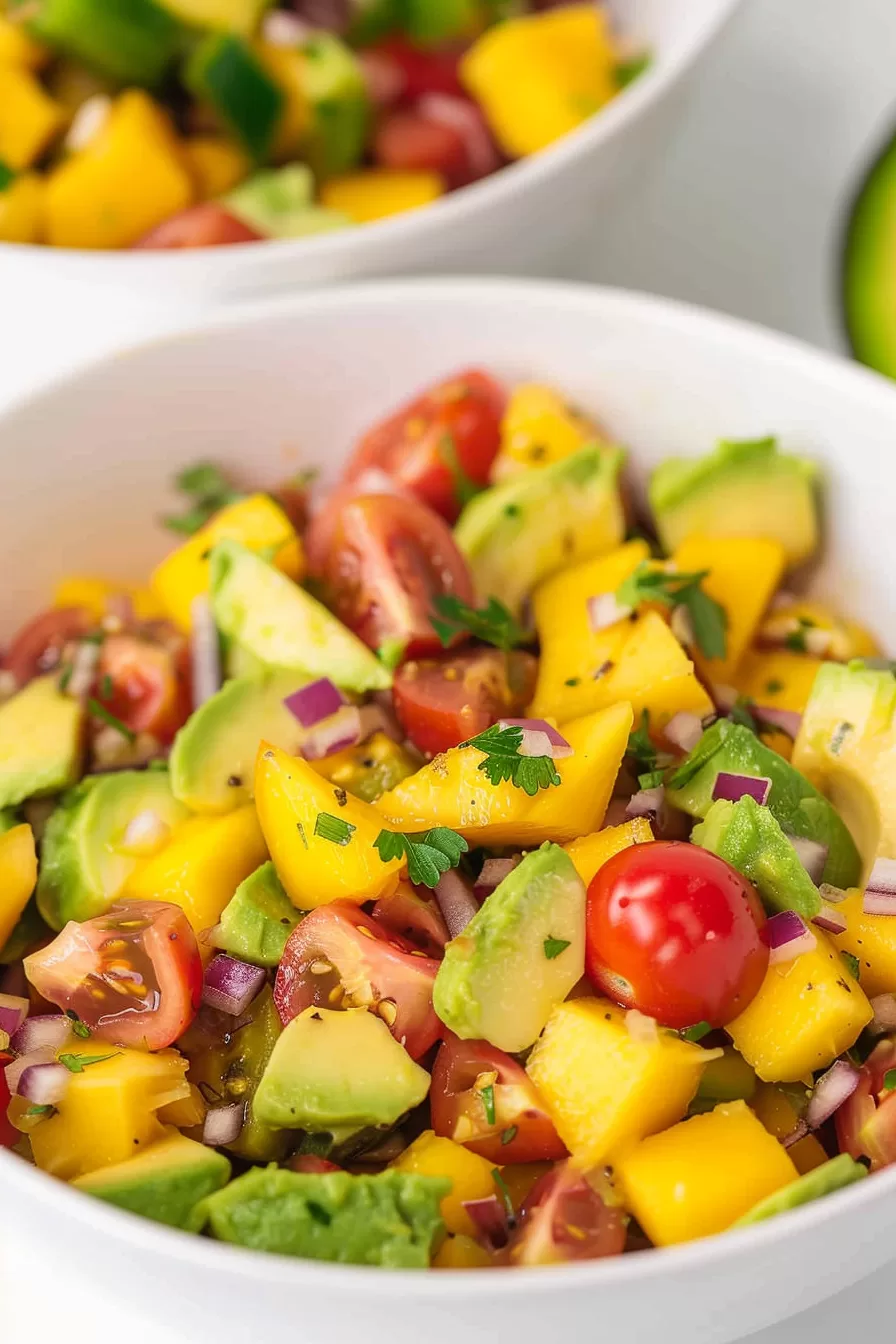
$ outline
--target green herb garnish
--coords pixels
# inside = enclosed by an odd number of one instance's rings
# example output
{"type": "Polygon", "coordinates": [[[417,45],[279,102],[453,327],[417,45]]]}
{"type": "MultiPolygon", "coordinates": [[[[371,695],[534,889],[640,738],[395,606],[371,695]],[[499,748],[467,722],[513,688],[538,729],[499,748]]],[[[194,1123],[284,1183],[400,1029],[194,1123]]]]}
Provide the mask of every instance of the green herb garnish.
{"type": "Polygon", "coordinates": [[[481,1089],[479,1093],[485,1112],[487,1123],[491,1126],[495,1126],[496,1120],[494,1085],[491,1084],[481,1089]]]}
{"type": "Polygon", "coordinates": [[[552,757],[548,756],[524,757],[519,752],[523,737],[522,729],[518,727],[502,728],[496,724],[475,737],[459,745],[463,747],[471,746],[484,753],[485,758],[479,765],[478,769],[484,772],[491,783],[496,786],[506,780],[532,797],[540,790],[561,784],[561,780],[552,757]]]}
{"type": "Polygon", "coordinates": [[[480,493],[482,488],[473,481],[464,470],[459,457],[454,437],[450,433],[446,432],[440,436],[438,449],[440,458],[451,473],[455,497],[462,508],[474,497],[480,493]]]}
{"type": "Polygon", "coordinates": [[[842,961],[851,975],[856,981],[860,981],[860,963],[858,958],[852,954],[846,951],[841,951],[840,954],[842,961]]]}
{"type": "Polygon", "coordinates": [[[438,827],[419,834],[405,834],[385,829],[380,832],[374,843],[382,861],[386,862],[406,857],[410,882],[434,888],[442,874],[458,865],[461,855],[470,848],[464,838],[448,828],[438,827]]]}
{"type": "Polygon", "coordinates": [[[638,776],[638,781],[639,789],[644,790],[650,790],[661,786],[664,781],[664,771],[661,769],[657,769],[638,776]]]}
{"type": "Polygon", "coordinates": [[[82,1039],[86,1039],[90,1037],[91,1031],[87,1024],[81,1021],[77,1013],[73,1009],[66,1010],[66,1016],[71,1020],[71,1030],[73,1034],[82,1039]]]}
{"type": "Polygon", "coordinates": [[[552,960],[559,956],[563,951],[570,946],[570,941],[556,938],[550,936],[544,940],[543,945],[544,954],[546,959],[552,960]]]}
{"type": "Polygon", "coordinates": [[[134,743],[137,735],[95,698],[89,698],[87,704],[88,711],[91,715],[101,720],[121,734],[129,743],[134,743]]]}
{"type": "Polygon", "coordinates": [[[896,1068],[886,1070],[883,1080],[883,1086],[885,1090],[892,1090],[896,1089],[896,1068]]]}
{"type": "Polygon", "coordinates": [[[652,771],[656,766],[658,754],[649,734],[649,710],[643,709],[641,716],[640,726],[631,732],[626,750],[626,755],[631,756],[637,765],[652,771]]]}
{"type": "Polygon", "coordinates": [[[492,1171],[493,1180],[504,1207],[509,1226],[514,1227],[516,1220],[512,1198],[508,1187],[500,1169],[496,1167],[492,1171]]]}
{"type": "Polygon", "coordinates": [[[325,812],[319,812],[316,818],[314,830],[314,835],[340,846],[345,846],[350,842],[352,834],[357,828],[343,819],[325,812]]]}
{"type": "Polygon", "coordinates": [[[51,1104],[44,1104],[42,1105],[33,1105],[29,1107],[25,1113],[25,1118],[49,1118],[57,1112],[56,1106],[51,1104]]]}
{"type": "Polygon", "coordinates": [[[503,1146],[510,1144],[516,1136],[518,1132],[518,1128],[515,1124],[502,1131],[500,1137],[500,1141],[503,1146]]]}
{"type": "Polygon", "coordinates": [[[82,1056],[71,1053],[63,1053],[58,1056],[58,1060],[69,1072],[78,1074],[84,1072],[86,1067],[102,1062],[115,1057],[122,1052],[112,1052],[107,1054],[94,1056],[82,1056]]]}
{"type": "Polygon", "coordinates": [[[526,634],[505,605],[495,596],[490,597],[484,607],[477,609],[467,604],[454,594],[445,594],[435,597],[434,604],[437,615],[429,619],[443,646],[447,647],[456,635],[463,632],[506,651],[526,641],[526,634]]]}
{"type": "Polygon", "coordinates": [[[712,1028],[708,1022],[701,1021],[693,1025],[680,1031],[679,1036],[683,1039],[695,1043],[699,1042],[704,1037],[711,1032],[712,1028]]]}
{"type": "Polygon", "coordinates": [[[182,514],[165,516],[162,521],[169,530],[189,536],[199,531],[212,516],[226,506],[245,496],[235,489],[218,467],[210,463],[199,463],[182,471],[175,481],[176,488],[192,502],[182,514]]]}
{"type": "Polygon", "coordinates": [[[723,607],[706,593],[701,586],[709,570],[685,573],[659,569],[643,560],[636,569],[616,590],[616,600],[620,605],[635,609],[643,602],[658,602],[671,608],[682,607],[687,611],[697,646],[706,658],[724,658],[726,654],[727,615],[723,607]]]}

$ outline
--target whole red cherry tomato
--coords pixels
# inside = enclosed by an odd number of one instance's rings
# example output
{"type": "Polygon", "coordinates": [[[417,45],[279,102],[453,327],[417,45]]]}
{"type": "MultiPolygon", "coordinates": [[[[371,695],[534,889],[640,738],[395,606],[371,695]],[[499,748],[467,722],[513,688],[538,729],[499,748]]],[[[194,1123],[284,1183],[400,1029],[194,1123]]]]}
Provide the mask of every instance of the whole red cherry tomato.
{"type": "Polygon", "coordinates": [[[184,209],[155,227],[134,245],[135,249],[158,250],[189,249],[257,241],[265,237],[219,205],[212,202],[207,202],[184,209]]]}
{"type": "Polygon", "coordinates": [[[505,653],[497,649],[478,647],[436,659],[422,659],[405,663],[397,672],[393,687],[395,712],[406,734],[423,753],[435,755],[477,735],[501,718],[518,716],[532,699],[537,669],[536,660],[532,655],[516,650],[505,653]]]}
{"type": "Polygon", "coordinates": [[[586,971],[594,986],[625,1007],[634,1007],[668,1027],[680,1029],[705,1021],[714,1028],[724,1026],[746,1008],[761,986],[768,963],[768,949],[760,934],[766,919],[754,887],[719,857],[697,846],[679,842],[656,842],[633,846],[615,855],[597,872],[587,892],[586,971]]]}
{"type": "Polygon", "coordinates": [[[128,634],[108,635],[101,648],[96,699],[112,714],[134,733],[150,733],[162,743],[169,743],[191,712],[185,645],[180,657],[170,648],[157,641],[128,634]]]}

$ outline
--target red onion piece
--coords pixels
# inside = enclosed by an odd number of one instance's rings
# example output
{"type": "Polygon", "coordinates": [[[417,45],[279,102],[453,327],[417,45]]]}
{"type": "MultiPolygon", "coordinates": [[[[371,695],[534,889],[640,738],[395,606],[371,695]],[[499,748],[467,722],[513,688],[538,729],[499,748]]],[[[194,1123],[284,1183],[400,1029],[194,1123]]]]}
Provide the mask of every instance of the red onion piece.
{"type": "Polygon", "coordinates": [[[625,809],[625,818],[651,817],[658,822],[664,809],[665,801],[664,789],[660,786],[653,788],[639,791],[632,796],[625,809]]]}
{"type": "Polygon", "coordinates": [[[817,886],[820,882],[828,859],[829,846],[808,838],[787,833],[787,837],[796,852],[797,856],[810,878],[817,886]]]}
{"type": "Polygon", "coordinates": [[[628,606],[618,603],[614,593],[605,593],[587,598],[588,621],[592,632],[597,633],[627,618],[632,615],[632,608],[628,606]]]}
{"type": "Polygon", "coordinates": [[[202,994],[202,1003],[234,1017],[244,1013],[263,985],[265,980],[265,969],[247,964],[222,953],[215,956],[206,969],[202,994]]]}
{"type": "Polygon", "coordinates": [[[406,87],[406,76],[400,65],[385,53],[372,50],[358,52],[359,60],[370,100],[378,108],[390,107],[400,100],[406,87]]]}
{"type": "Polygon", "coordinates": [[[22,1054],[7,1065],[4,1071],[4,1076],[10,1095],[16,1095],[20,1078],[27,1068],[41,1064],[56,1062],[56,1048],[45,1048],[22,1054]]]}
{"type": "Polygon", "coordinates": [[[771,780],[767,777],[757,777],[720,771],[715,780],[712,795],[713,800],[721,800],[736,802],[744,796],[750,796],[760,805],[766,805],[772,786],[771,780]]]}
{"type": "Polygon", "coordinates": [[[569,743],[556,728],[543,719],[520,719],[507,718],[499,720],[498,726],[503,729],[508,727],[519,728],[523,731],[523,739],[520,749],[520,754],[525,756],[548,755],[555,759],[563,759],[573,754],[573,749],[569,743]]]}
{"type": "Polygon", "coordinates": [[[495,1194],[482,1199],[463,1201],[463,1207],[475,1225],[478,1237],[489,1249],[496,1250],[506,1245],[509,1234],[508,1221],[505,1207],[495,1194]]]}
{"type": "Polygon", "coordinates": [[[783,1147],[788,1149],[804,1138],[809,1134],[809,1127],[805,1120],[800,1120],[793,1131],[781,1140],[783,1147]]]}
{"type": "Polygon", "coordinates": [[[686,753],[690,753],[698,743],[703,733],[703,724],[701,719],[695,714],[686,711],[677,713],[670,718],[663,731],[667,740],[686,753]]]}
{"type": "Polygon", "coordinates": [[[817,1129],[829,1119],[835,1112],[855,1091],[860,1079],[860,1072],[847,1059],[838,1059],[817,1081],[809,1101],[806,1117],[806,1121],[810,1129],[817,1129]]]}
{"type": "Polygon", "coordinates": [[[29,999],[13,995],[0,994],[0,1031],[4,1032],[11,1038],[15,1036],[28,1014],[30,1006],[29,999]]]}
{"type": "Polygon", "coordinates": [[[71,1077],[69,1070],[62,1064],[55,1061],[28,1064],[22,1071],[18,1079],[17,1094],[37,1106],[54,1105],[60,1101],[66,1093],[71,1077]]]}
{"type": "Polygon", "coordinates": [[[802,715],[798,712],[771,706],[755,705],[752,711],[756,719],[760,721],[760,726],[766,725],[776,728],[792,739],[796,739],[799,733],[802,721],[802,715]]]}
{"type": "Polygon", "coordinates": [[[474,886],[474,896],[480,901],[493,891],[515,868],[521,861],[521,854],[507,858],[490,858],[485,861],[474,886]]]}
{"type": "Polygon", "coordinates": [[[874,1017],[869,1029],[875,1034],[882,1034],[892,1031],[896,1031],[896,996],[892,993],[883,993],[872,998],[870,1002],[874,1012],[874,1017]]]}
{"type": "Polygon", "coordinates": [[[360,710],[355,705],[347,705],[334,714],[308,731],[301,747],[301,755],[308,760],[319,760],[356,744],[362,739],[362,728],[360,710]]]}
{"type": "Polygon", "coordinates": [[[46,1014],[29,1017],[23,1022],[11,1038],[10,1046],[20,1056],[36,1050],[47,1049],[57,1049],[67,1041],[71,1033],[71,1020],[63,1014],[46,1014]]]}
{"type": "Polygon", "coordinates": [[[311,728],[340,711],[346,703],[342,694],[329,678],[320,678],[298,689],[283,701],[284,705],[301,724],[305,728],[311,728]]]}
{"type": "Polygon", "coordinates": [[[501,167],[502,160],[484,119],[476,104],[465,98],[439,93],[428,93],[421,97],[418,104],[418,110],[425,119],[445,126],[457,133],[463,142],[466,153],[470,176],[474,180],[487,176],[501,167]]]}
{"type": "Polygon", "coordinates": [[[863,899],[863,912],[867,914],[892,915],[896,914],[896,860],[885,858],[877,858],[874,863],[868,879],[863,899]]]}
{"type": "Polygon", "coordinates": [[[813,918],[812,923],[826,931],[836,935],[845,932],[848,926],[847,917],[835,906],[823,902],[821,911],[813,918]]]}
{"type": "Polygon", "coordinates": [[[442,874],[435,889],[435,896],[447,928],[452,939],[459,935],[477,912],[479,907],[474,895],[465,881],[455,870],[450,870],[442,874]]]}
{"type": "Polygon", "coordinates": [[[190,608],[191,632],[192,701],[194,709],[198,708],[214,695],[220,688],[222,679],[219,635],[208,597],[201,593],[193,599],[190,608]]]}
{"type": "Polygon", "coordinates": [[[762,935],[770,950],[769,964],[776,964],[794,959],[805,952],[813,949],[818,944],[815,936],[800,915],[793,911],[784,911],[770,917],[762,930],[762,935]]]}
{"type": "Polygon", "coordinates": [[[237,1102],[224,1106],[214,1107],[207,1112],[202,1133],[202,1142],[208,1146],[217,1146],[233,1143],[238,1137],[244,1124],[244,1103],[237,1102]]]}

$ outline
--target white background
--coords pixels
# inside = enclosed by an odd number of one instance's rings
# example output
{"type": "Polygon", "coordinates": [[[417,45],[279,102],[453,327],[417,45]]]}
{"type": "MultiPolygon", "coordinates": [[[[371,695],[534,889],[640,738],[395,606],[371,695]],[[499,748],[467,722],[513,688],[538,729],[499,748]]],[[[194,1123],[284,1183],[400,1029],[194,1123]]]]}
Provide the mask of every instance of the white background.
{"type": "MultiPolygon", "coordinates": [[[[596,223],[594,243],[566,267],[565,275],[667,294],[744,316],[829,347],[840,344],[836,299],[838,241],[843,208],[862,164],[896,117],[896,0],[743,0],[745,6],[703,68],[678,140],[657,172],[596,223]]],[[[0,270],[0,405],[47,376],[126,342],[188,321],[194,312],[135,301],[125,292],[25,288],[9,268],[0,270]]],[[[158,1336],[140,1324],[138,1303],[132,1313],[86,1296],[83,1284],[67,1282],[64,1265],[20,1265],[10,1260],[10,1290],[2,1292],[2,1339],[63,1338],[70,1344],[98,1338],[102,1329],[124,1331],[130,1344],[158,1344],[158,1336]]],[[[891,1270],[765,1334],[761,1344],[834,1344],[860,1331],[870,1336],[890,1334],[892,1310],[891,1270]]],[[[163,1344],[200,1344],[168,1338],[163,1344]]]]}

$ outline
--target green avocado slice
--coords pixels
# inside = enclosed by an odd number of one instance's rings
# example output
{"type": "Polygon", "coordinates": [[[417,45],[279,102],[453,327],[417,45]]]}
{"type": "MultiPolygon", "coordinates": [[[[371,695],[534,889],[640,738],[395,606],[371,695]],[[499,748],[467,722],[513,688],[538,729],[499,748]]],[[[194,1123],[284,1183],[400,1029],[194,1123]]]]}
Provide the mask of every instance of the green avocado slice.
{"type": "Polygon", "coordinates": [[[289,936],[302,917],[302,912],[296,909],[282,887],[273,864],[268,861],[242,882],[221,915],[216,942],[220,949],[236,958],[261,966],[274,967],[279,965],[289,936]]]}
{"type": "Polygon", "coordinates": [[[80,773],[84,733],[84,710],[79,701],[60,692],[55,674],[35,679],[0,706],[0,809],[13,806],[30,797],[39,797],[58,792],[74,784],[80,773]]]}
{"type": "Polygon", "coordinates": [[[841,1154],[822,1165],[806,1173],[791,1183],[762,1200],[733,1224],[734,1228],[745,1227],[789,1211],[834,1192],[868,1176],[867,1168],[847,1154],[841,1154]]]}
{"type": "Polygon", "coordinates": [[[718,855],[750,880],[756,887],[766,906],[773,913],[793,909],[809,922],[822,910],[822,897],[800,861],[792,844],[769,809],[760,805],[749,795],[735,803],[719,800],[711,806],[704,821],[695,827],[691,835],[692,842],[718,855]]]}
{"type": "Polygon", "coordinates": [[[165,1137],[126,1161],[91,1172],[72,1181],[75,1187],[108,1203],[167,1225],[193,1231],[197,1230],[202,1219],[196,1215],[196,1206],[208,1196],[223,1187],[230,1178],[231,1164],[224,1155],[175,1131],[171,1130],[165,1137]]]}
{"type": "Polygon", "coordinates": [[[842,303],[847,334],[855,357],[885,375],[896,379],[896,318],[892,298],[896,285],[896,139],[895,135],[885,146],[871,166],[853,204],[844,241],[842,276],[842,303]]]}

